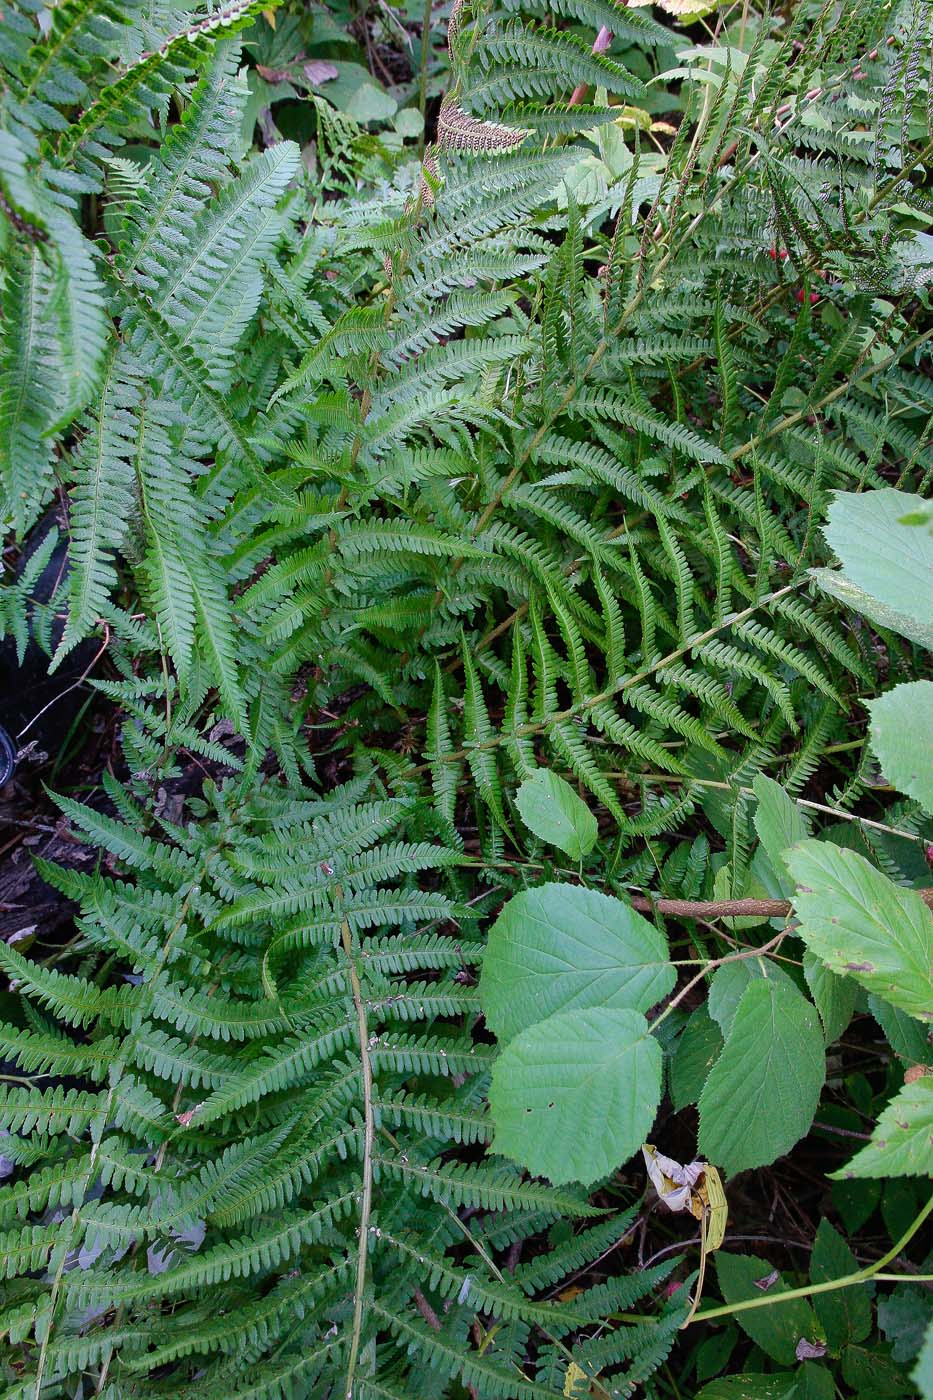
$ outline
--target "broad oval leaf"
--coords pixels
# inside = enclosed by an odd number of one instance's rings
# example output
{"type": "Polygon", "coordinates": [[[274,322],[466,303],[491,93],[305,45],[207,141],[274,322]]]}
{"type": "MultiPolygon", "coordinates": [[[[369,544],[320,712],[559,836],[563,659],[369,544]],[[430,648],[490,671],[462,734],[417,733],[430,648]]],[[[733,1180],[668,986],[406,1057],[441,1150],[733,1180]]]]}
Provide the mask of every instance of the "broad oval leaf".
{"type": "Polygon", "coordinates": [[[900,791],[920,802],[927,812],[933,813],[933,745],[929,742],[933,729],[933,681],[922,680],[898,685],[867,705],[871,716],[871,746],[880,763],[887,780],[900,791]]]}
{"type": "Polygon", "coordinates": [[[824,1040],[816,1010],[794,987],[762,978],[750,984],[741,997],[722,1054],[711,1071],[699,1101],[699,1153],[732,1173],[769,1164],[790,1150],[808,1130],[813,1120],[825,1076],[824,1040]]]}
{"type": "Polygon", "coordinates": [[[522,783],[516,795],[516,803],[522,819],[531,832],[540,839],[560,849],[573,859],[580,859],[591,851],[596,842],[598,831],[596,818],[587,805],[565,780],[547,769],[539,769],[522,783]]]}
{"type": "Polygon", "coordinates": [[[562,1012],[522,1031],[504,1050],[494,1066],[488,1100],[495,1127],[494,1149],[557,1185],[575,1181],[589,1186],[633,1155],[649,1135],[661,1094],[662,1052],[643,1015],[633,1010],[604,1008],[562,1012]]]}
{"type": "Polygon", "coordinates": [[[870,991],[921,1020],[933,1023],[933,915],[916,892],[897,887],[858,853],[820,841],[807,840],[788,853],[787,862],[799,887],[793,902],[800,924],[799,935],[833,972],[852,976],[870,991]]]}
{"type": "MultiPolygon", "coordinates": [[[[796,1347],[801,1340],[814,1341],[819,1339],[820,1329],[812,1307],[805,1299],[795,1299],[774,1307],[763,1307],[736,1312],[735,1320],[753,1341],[769,1356],[781,1364],[793,1365],[796,1358],[796,1347]]],[[[716,1254],[716,1268],[721,1291],[726,1303],[733,1304],[751,1299],[775,1298],[788,1291],[788,1286],[780,1275],[775,1276],[772,1267],[766,1260],[754,1255],[733,1254],[722,1251],[716,1254]]]]}
{"type": "Polygon", "coordinates": [[[933,1176],[933,1075],[926,1074],[904,1085],[880,1116],[870,1142],[841,1170],[833,1174],[836,1179],[859,1177],[933,1176]]]}
{"type": "Polygon", "coordinates": [[[504,907],[490,932],[480,983],[480,996],[489,1026],[501,1041],[508,1041],[525,1028],[558,1012],[586,1008],[647,1010],[670,992],[676,980],[663,933],[618,899],[577,886],[549,883],[514,896],[504,907]]]}

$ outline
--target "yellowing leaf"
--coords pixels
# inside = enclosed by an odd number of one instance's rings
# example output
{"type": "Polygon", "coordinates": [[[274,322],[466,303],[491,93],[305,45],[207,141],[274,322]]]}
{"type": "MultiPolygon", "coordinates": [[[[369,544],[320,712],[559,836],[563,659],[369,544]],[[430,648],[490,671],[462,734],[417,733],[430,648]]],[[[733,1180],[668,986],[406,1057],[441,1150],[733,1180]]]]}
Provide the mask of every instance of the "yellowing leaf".
{"type": "Polygon", "coordinates": [[[587,1380],[586,1372],[573,1361],[568,1364],[562,1393],[566,1397],[573,1397],[579,1394],[579,1382],[587,1380]]]}

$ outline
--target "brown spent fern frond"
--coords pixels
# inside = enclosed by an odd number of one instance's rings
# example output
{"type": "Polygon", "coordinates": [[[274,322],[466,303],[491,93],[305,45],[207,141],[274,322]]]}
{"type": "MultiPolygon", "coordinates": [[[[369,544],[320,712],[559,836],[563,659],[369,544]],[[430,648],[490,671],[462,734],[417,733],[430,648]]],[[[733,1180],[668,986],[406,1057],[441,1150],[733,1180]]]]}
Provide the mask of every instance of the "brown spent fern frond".
{"type": "Polygon", "coordinates": [[[519,145],[531,134],[528,130],[509,127],[503,124],[478,119],[467,113],[451,96],[445,96],[441,104],[437,123],[438,145],[445,149],[456,149],[474,152],[491,152],[511,149],[519,145]]]}
{"type": "Polygon", "coordinates": [[[465,0],[454,0],[448,22],[447,36],[448,52],[451,59],[453,59],[453,50],[456,39],[459,33],[460,23],[460,16],[465,0]]]}

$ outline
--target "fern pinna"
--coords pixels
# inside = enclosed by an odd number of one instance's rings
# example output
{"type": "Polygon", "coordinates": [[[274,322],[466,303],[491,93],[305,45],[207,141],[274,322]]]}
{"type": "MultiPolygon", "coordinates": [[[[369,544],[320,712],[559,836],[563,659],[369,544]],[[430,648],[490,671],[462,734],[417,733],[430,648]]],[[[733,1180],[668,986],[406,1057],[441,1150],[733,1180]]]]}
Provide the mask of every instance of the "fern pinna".
{"type": "MultiPolygon", "coordinates": [[[[477,1157],[488,1133],[483,1097],[492,1050],[470,1036],[479,1005],[472,976],[480,946],[448,928],[461,911],[444,884],[463,856],[423,836],[424,812],[409,799],[386,796],[366,773],[325,798],[301,797],[273,782],[249,797],[238,780],[204,791],[185,826],[147,825],[130,792],[110,782],[113,817],[64,801],[66,814],[108,857],[96,874],[45,867],[44,876],[80,904],[78,944],[66,959],[37,960],[17,947],[0,946],[3,969],[20,995],[21,1015],[0,1029],[4,1058],[19,1067],[3,1089],[4,1152],[14,1162],[43,1164],[0,1190],[5,1285],[2,1317],[18,1360],[6,1395],[70,1394],[80,1373],[96,1374],[111,1394],[431,1396],[451,1374],[500,1396],[559,1396],[576,1337],[612,1308],[628,1307],[659,1284],[668,1267],[593,1287],[567,1303],[539,1300],[561,1277],[602,1252],[633,1218],[593,1209],[583,1195],[525,1180],[516,1168],[477,1157]],[[495,1259],[560,1216],[579,1221],[565,1244],[509,1277],[495,1259]],[[476,1321],[498,1324],[479,1353],[462,1345],[476,1321]],[[528,1367],[530,1333],[538,1334],[545,1351],[528,1367]],[[97,967],[122,968],[103,984],[97,967]]],[[[629,1382],[650,1371],[668,1348],[682,1314],[673,1303],[668,1316],[623,1330],[601,1367],[623,1361],[629,1382]]]]}

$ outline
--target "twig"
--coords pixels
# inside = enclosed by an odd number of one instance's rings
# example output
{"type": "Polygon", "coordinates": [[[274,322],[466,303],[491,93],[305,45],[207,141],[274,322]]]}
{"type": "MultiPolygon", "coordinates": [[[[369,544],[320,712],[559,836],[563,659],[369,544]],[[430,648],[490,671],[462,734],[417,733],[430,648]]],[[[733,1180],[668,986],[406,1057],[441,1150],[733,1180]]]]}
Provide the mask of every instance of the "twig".
{"type": "Polygon", "coordinates": [[[65,689],[58,693],[29,720],[16,736],[18,742],[49,708],[72,691],[81,686],[102,655],[106,652],[110,643],[110,625],[105,621],[101,621],[104,628],[104,639],[102,644],[80,676],[65,689]]]}
{"type": "Polygon", "coordinates": [[[713,971],[725,964],[764,956],[779,945],[787,935],[787,929],[782,931],[760,946],[728,954],[705,963],[701,970],[687,982],[653,1021],[650,1028],[653,1031],[703,978],[713,971]]]}
{"type": "MultiPolygon", "coordinates": [[[[666,914],[673,917],[690,918],[766,917],[771,918],[785,917],[793,912],[793,906],[790,900],[743,898],[738,899],[705,901],[668,898],[653,898],[649,896],[632,896],[630,900],[632,907],[641,912],[666,914]]],[[[927,906],[933,908],[933,888],[928,887],[916,891],[927,906]]]]}

